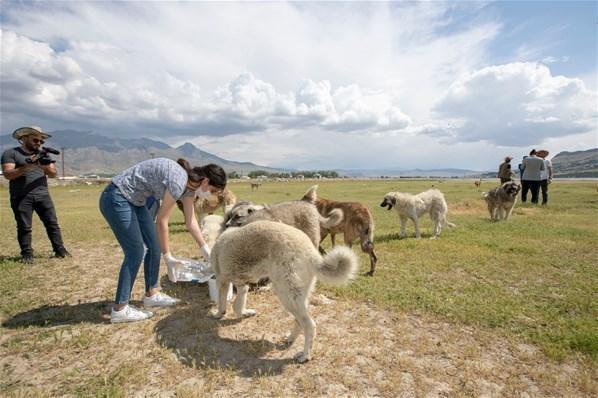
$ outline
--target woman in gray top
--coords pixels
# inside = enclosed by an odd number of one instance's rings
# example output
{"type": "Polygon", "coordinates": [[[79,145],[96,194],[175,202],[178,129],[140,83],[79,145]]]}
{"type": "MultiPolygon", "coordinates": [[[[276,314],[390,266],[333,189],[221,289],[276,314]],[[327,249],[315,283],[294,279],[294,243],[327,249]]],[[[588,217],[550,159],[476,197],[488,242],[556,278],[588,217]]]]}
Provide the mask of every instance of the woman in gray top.
{"type": "Polygon", "coordinates": [[[170,306],[176,304],[177,300],[159,291],[158,282],[160,259],[161,252],[167,264],[174,260],[170,253],[168,237],[168,222],[177,200],[182,200],[187,228],[199,246],[204,257],[209,260],[210,251],[203,237],[194,215],[194,196],[209,197],[211,193],[217,193],[226,186],[226,174],[220,166],[212,164],[200,167],[191,167],[188,161],[180,158],[177,162],[164,158],[157,158],[144,161],[133,166],[113,178],[110,185],[102,192],[100,199],[100,209],[115,235],[124,252],[124,259],[120,270],[115,303],[111,313],[111,322],[126,322],[146,319],[152,316],[151,312],[138,309],[129,304],[130,296],[140,264],[144,261],[145,292],[144,307],[170,306]],[[162,201],[155,221],[145,205],[150,196],[162,201]]]}

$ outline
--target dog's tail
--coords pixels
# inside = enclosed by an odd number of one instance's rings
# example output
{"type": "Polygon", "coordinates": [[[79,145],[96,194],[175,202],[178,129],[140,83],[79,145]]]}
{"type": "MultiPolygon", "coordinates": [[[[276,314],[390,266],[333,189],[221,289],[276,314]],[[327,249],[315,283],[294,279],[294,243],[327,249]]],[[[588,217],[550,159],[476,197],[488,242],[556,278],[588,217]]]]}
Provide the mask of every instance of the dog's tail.
{"type": "Polygon", "coordinates": [[[334,209],[329,212],[328,217],[319,216],[319,222],[321,227],[325,229],[329,229],[336,226],[343,220],[344,214],[341,209],[334,209]]]}
{"type": "Polygon", "coordinates": [[[446,216],[444,216],[443,221],[444,225],[450,228],[452,228],[456,227],[456,224],[452,223],[447,220],[446,216]]]}
{"type": "Polygon", "coordinates": [[[346,246],[339,245],[335,247],[322,257],[321,263],[316,266],[316,272],[317,278],[325,284],[338,285],[343,284],[354,278],[358,270],[359,264],[357,255],[352,250],[346,246]]]}
{"type": "Polygon", "coordinates": [[[310,203],[315,204],[317,200],[317,193],[318,185],[313,185],[313,186],[309,188],[307,192],[304,195],[301,200],[310,203]]]}
{"type": "Polygon", "coordinates": [[[366,229],[363,231],[361,239],[361,245],[362,251],[367,253],[373,250],[374,248],[374,229],[373,222],[370,222],[370,226],[369,224],[366,229]]]}

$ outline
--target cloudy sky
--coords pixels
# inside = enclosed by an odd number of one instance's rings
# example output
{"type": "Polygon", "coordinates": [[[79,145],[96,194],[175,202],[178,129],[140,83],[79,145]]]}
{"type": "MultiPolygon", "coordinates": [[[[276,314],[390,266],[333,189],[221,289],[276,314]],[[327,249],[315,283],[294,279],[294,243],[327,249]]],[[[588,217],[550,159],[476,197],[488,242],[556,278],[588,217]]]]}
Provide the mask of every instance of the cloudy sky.
{"type": "Polygon", "coordinates": [[[23,125],[39,125],[49,131],[68,128],[113,136],[154,138],[175,146],[188,141],[223,158],[272,166],[306,169],[339,168],[462,168],[492,171],[506,154],[520,158],[533,147],[549,149],[553,155],[562,150],[582,150],[597,147],[597,3],[564,1],[438,2],[302,2],[16,2],[0,2],[1,44],[1,135],[23,125]]]}

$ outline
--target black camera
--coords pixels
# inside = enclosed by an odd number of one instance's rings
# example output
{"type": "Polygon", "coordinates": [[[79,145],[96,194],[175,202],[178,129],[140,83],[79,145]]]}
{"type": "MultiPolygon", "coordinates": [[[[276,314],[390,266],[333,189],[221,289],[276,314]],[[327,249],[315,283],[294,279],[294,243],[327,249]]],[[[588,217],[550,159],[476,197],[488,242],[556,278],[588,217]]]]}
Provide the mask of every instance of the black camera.
{"type": "Polygon", "coordinates": [[[30,158],[27,158],[26,161],[28,163],[37,163],[41,165],[47,165],[57,162],[51,158],[49,154],[59,155],[61,151],[48,147],[43,147],[30,158]]]}

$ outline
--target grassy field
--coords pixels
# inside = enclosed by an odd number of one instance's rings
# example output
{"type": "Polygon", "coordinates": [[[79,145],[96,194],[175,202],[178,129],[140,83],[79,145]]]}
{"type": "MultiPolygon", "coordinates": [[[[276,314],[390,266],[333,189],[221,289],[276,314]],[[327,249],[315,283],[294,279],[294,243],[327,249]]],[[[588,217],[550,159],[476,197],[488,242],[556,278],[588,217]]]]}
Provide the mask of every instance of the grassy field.
{"type": "MultiPolygon", "coordinates": [[[[211,306],[204,286],[174,285],[161,277],[164,290],[183,299],[186,305],[159,313],[148,323],[111,326],[106,319],[122,257],[120,249],[98,210],[99,185],[55,187],[51,188],[64,238],[74,258],[60,260],[51,258],[51,248],[38,219],[34,225],[35,265],[26,266],[19,263],[15,226],[5,187],[0,189],[1,250],[0,255],[0,318],[0,396],[127,396],[134,395],[197,396],[230,394],[280,396],[398,396],[403,391],[412,391],[414,396],[445,393],[451,396],[510,396],[526,392],[532,396],[595,396],[598,353],[598,193],[595,181],[556,181],[550,186],[550,206],[517,205],[510,221],[491,223],[479,191],[470,180],[392,180],[360,181],[319,181],[319,195],[328,199],[358,201],[367,205],[375,218],[378,267],[375,277],[362,276],[370,268],[366,254],[360,253],[363,274],[345,288],[331,288],[319,285],[316,291],[336,304],[313,306],[319,333],[314,360],[303,367],[289,362],[303,341],[290,352],[278,349],[275,341],[291,323],[269,291],[248,298],[261,314],[250,320],[225,320],[224,324],[208,319],[211,306]],[[391,191],[419,192],[434,186],[443,191],[449,204],[449,220],[458,225],[455,229],[444,229],[439,240],[429,240],[431,225],[427,216],[423,221],[423,239],[414,239],[413,224],[408,224],[408,237],[400,240],[397,213],[378,207],[384,193],[391,191]],[[339,322],[340,332],[324,325],[339,322]],[[377,341],[390,344],[380,352],[377,341]],[[493,363],[494,369],[486,369],[483,364],[493,363]],[[370,362],[359,365],[362,356],[370,362]]],[[[312,182],[265,183],[256,192],[246,183],[229,184],[238,198],[267,204],[300,198],[312,182]]],[[[176,256],[199,257],[199,251],[182,223],[182,214],[177,212],[171,224],[171,245],[176,256]]],[[[141,300],[143,280],[140,271],[133,299],[141,300]]],[[[488,190],[495,184],[486,180],[481,189],[488,190]]]]}

